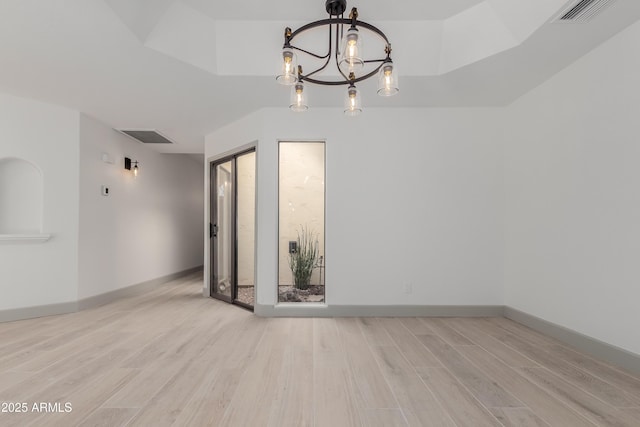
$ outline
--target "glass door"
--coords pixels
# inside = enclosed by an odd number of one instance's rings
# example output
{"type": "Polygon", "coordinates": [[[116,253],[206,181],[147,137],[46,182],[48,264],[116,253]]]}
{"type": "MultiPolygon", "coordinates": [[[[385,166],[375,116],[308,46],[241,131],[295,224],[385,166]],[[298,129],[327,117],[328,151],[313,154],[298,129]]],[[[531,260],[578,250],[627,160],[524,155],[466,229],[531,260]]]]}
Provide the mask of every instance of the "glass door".
{"type": "Polygon", "coordinates": [[[233,179],[234,173],[234,162],[230,160],[220,163],[213,163],[211,172],[212,182],[211,192],[212,212],[212,221],[210,225],[212,264],[211,296],[229,302],[233,302],[234,268],[234,259],[233,255],[234,247],[234,204],[235,192],[233,179]]]}
{"type": "Polygon", "coordinates": [[[254,306],[255,290],[255,188],[255,151],[237,155],[235,166],[237,195],[236,204],[236,240],[237,244],[236,253],[236,291],[234,299],[234,303],[250,309],[254,306]]]}
{"type": "Polygon", "coordinates": [[[211,217],[210,221],[211,259],[210,293],[212,297],[239,305],[253,310],[255,295],[255,172],[255,150],[252,149],[226,158],[211,164],[211,217]]]}

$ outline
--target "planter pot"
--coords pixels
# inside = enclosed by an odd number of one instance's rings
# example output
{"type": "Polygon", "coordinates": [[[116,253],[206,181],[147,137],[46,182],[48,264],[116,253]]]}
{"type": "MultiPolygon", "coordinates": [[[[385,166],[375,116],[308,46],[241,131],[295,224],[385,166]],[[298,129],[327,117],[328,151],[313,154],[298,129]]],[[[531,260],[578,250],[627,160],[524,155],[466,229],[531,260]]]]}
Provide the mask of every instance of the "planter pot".
{"type": "Polygon", "coordinates": [[[310,275],[309,277],[301,278],[294,278],[294,284],[295,288],[299,289],[304,290],[308,289],[310,285],[310,275]]]}

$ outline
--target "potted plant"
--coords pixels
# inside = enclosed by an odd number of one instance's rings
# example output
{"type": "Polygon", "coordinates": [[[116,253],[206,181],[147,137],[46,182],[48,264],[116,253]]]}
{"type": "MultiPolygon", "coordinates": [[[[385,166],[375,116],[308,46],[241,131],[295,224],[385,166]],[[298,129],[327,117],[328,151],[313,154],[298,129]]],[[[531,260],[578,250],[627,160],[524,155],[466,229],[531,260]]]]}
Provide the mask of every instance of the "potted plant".
{"type": "Polygon", "coordinates": [[[300,226],[301,230],[297,232],[296,250],[289,253],[289,265],[292,272],[294,283],[294,287],[298,289],[305,290],[309,287],[312,274],[317,262],[318,256],[318,243],[315,234],[307,228],[300,226]]]}

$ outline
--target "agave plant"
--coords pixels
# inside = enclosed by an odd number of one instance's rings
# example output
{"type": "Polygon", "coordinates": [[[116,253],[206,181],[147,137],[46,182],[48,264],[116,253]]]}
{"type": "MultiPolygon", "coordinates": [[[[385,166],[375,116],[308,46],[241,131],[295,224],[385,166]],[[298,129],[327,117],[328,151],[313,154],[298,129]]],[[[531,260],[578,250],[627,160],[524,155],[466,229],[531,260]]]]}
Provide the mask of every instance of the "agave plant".
{"type": "Polygon", "coordinates": [[[289,254],[289,265],[293,275],[294,283],[295,288],[303,290],[307,289],[310,284],[311,276],[316,265],[318,256],[318,243],[313,232],[302,225],[297,233],[297,248],[295,252],[289,254]]]}

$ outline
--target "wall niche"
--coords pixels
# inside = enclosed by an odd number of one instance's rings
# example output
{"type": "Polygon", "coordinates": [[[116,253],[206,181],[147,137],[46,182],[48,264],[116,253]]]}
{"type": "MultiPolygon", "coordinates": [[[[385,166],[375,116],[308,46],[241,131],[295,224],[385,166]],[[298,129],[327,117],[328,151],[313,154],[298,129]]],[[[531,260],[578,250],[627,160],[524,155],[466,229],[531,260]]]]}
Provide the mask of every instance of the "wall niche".
{"type": "Polygon", "coordinates": [[[17,158],[1,158],[0,163],[0,236],[4,236],[6,240],[12,240],[11,236],[36,237],[45,237],[42,233],[43,199],[43,179],[41,171],[33,164],[25,160],[17,158]]]}

